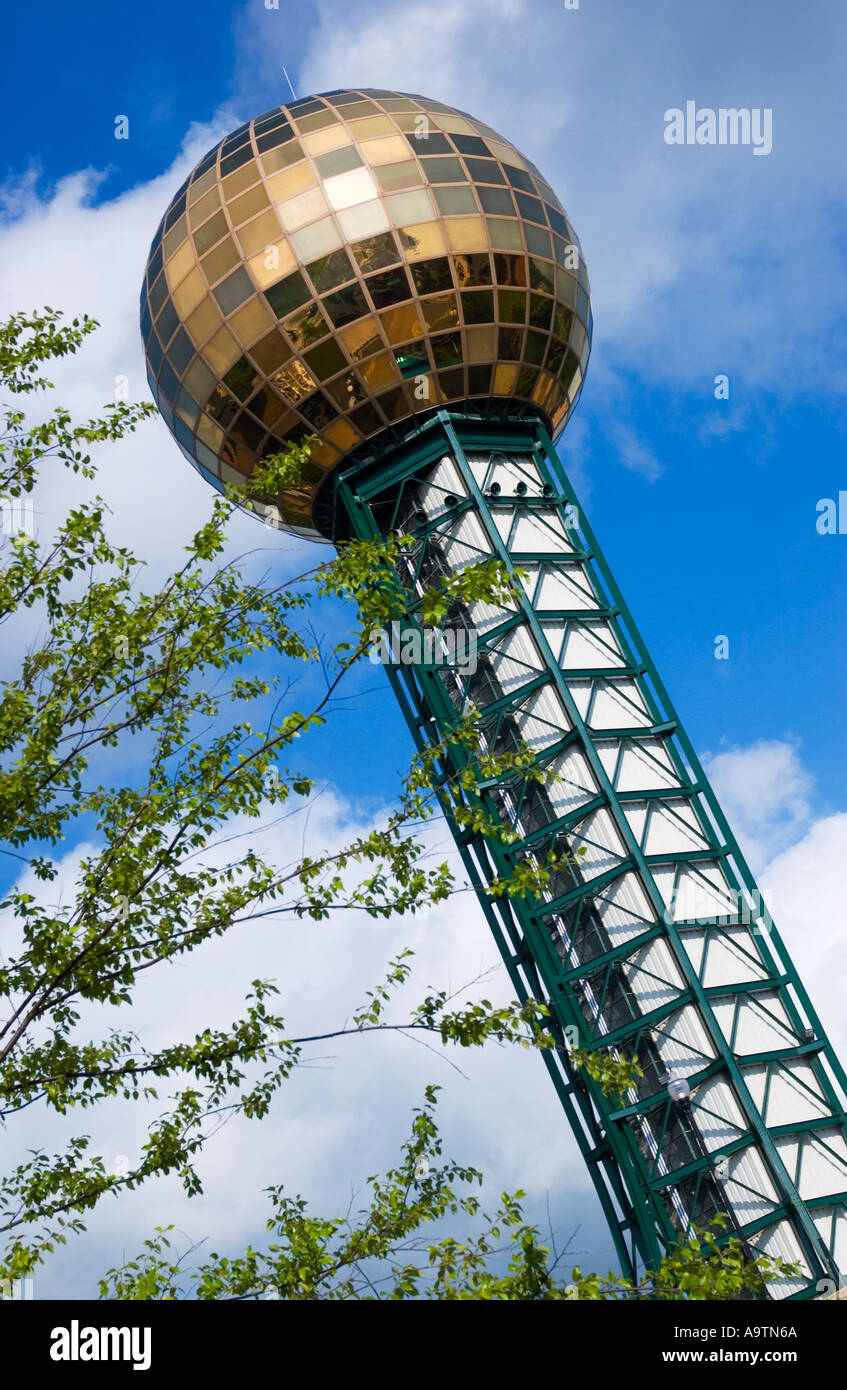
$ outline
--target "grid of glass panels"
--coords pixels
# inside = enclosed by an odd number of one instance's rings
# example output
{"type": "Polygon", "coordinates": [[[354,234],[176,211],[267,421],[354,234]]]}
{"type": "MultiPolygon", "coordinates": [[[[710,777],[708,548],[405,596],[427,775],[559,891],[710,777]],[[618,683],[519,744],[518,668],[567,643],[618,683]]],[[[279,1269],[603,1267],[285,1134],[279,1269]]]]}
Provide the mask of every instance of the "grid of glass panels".
{"type": "Polygon", "coordinates": [[[534,402],[558,435],[579,395],[590,350],[592,322],[587,274],[576,235],[554,193],[533,165],[495,131],[460,111],[418,96],[366,90],[331,92],[282,105],[239,128],[207,154],[175,196],[153,240],[140,301],[149,386],[184,455],[215,485],[243,481],[256,460],[310,434],[318,436],[303,484],[278,498],[267,520],[317,540],[310,517],[316,487],[345,454],[386,427],[436,405],[480,397],[515,397],[534,402]]]}

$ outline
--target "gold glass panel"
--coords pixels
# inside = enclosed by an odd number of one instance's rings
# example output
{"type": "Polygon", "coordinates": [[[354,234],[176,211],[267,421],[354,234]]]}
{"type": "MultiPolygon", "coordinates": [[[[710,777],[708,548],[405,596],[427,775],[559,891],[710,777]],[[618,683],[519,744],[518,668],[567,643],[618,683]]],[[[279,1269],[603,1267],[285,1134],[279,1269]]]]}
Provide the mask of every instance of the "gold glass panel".
{"type": "Polygon", "coordinates": [[[388,229],[391,224],[381,201],[375,198],[373,201],[345,209],[337,215],[343,233],[349,242],[355,242],[375,235],[388,229]]]}
{"type": "Polygon", "coordinates": [[[249,450],[241,443],[236,444],[232,439],[228,439],[224,445],[223,452],[226,456],[243,475],[248,475],[253,465],[254,459],[249,450]]]}
{"type": "Polygon", "coordinates": [[[455,293],[442,293],[422,301],[421,308],[429,331],[434,332],[446,330],[458,326],[458,309],[455,293]]]}
{"type": "Polygon", "coordinates": [[[497,395],[509,395],[513,392],[518,370],[517,364],[499,364],[494,371],[493,393],[497,395]]]}
{"type": "Polygon", "coordinates": [[[424,181],[415,160],[408,159],[397,163],[383,165],[377,168],[376,173],[377,180],[383,192],[392,192],[413,187],[420,184],[424,181]]]}
{"type": "Polygon", "coordinates": [[[376,197],[379,191],[371,173],[364,166],[331,177],[324,182],[327,197],[331,206],[336,210],[341,210],[367,202],[376,197]]]}
{"type": "Polygon", "coordinates": [[[497,354],[497,328],[493,325],[479,325],[466,329],[467,351],[467,360],[471,363],[483,363],[495,361],[497,354]]]}
{"type": "Polygon", "coordinates": [[[351,136],[342,124],[336,124],[315,132],[304,137],[302,144],[310,154],[315,155],[327,152],[351,143],[351,136]]]}
{"type": "Polygon", "coordinates": [[[201,357],[196,357],[186,372],[183,379],[183,386],[195,401],[205,402],[208,398],[216,381],[201,357]]]}
{"type": "Polygon", "coordinates": [[[172,298],[177,312],[182,320],[186,320],[199,303],[203,300],[206,293],[206,286],[201,271],[196,266],[172,293],[172,298]]]}
{"type": "Polygon", "coordinates": [[[166,260],[170,258],[180,246],[188,234],[187,220],[184,213],[164,237],[162,243],[163,256],[166,260]]]}
{"type": "Polygon", "coordinates": [[[315,463],[322,467],[327,469],[331,468],[338,462],[339,454],[337,450],[325,441],[313,445],[310,457],[310,461],[315,463]]]}
{"type": "Polygon", "coordinates": [[[389,420],[399,420],[404,418],[409,412],[411,408],[405,392],[402,386],[398,384],[396,388],[383,392],[379,399],[379,405],[389,420]]]}
{"type": "Polygon", "coordinates": [[[446,253],[446,245],[442,225],[434,222],[430,224],[406,226],[400,229],[401,242],[408,260],[438,256],[446,253]]]}
{"type": "Polygon", "coordinates": [[[282,202],[316,183],[316,175],[311,165],[307,162],[301,162],[291,168],[269,177],[267,181],[268,187],[272,200],[276,202],[282,202]]]}
{"type": "Polygon", "coordinates": [[[189,213],[189,221],[192,232],[217,211],[220,206],[220,192],[216,183],[203,197],[198,199],[191,207],[189,213]]]}
{"type": "Polygon", "coordinates": [[[214,166],[209,169],[199,178],[193,181],[189,191],[188,200],[189,206],[192,206],[212,188],[217,186],[217,171],[214,166]]]}
{"type": "Polygon", "coordinates": [[[343,240],[332,217],[328,216],[291,235],[291,243],[301,263],[306,265],[319,257],[327,255],[341,247],[343,240]]]}
{"type": "Polygon", "coordinates": [[[395,133],[396,128],[390,119],[385,116],[373,116],[362,119],[355,119],[350,122],[350,128],[356,139],[360,142],[367,139],[384,135],[388,136],[395,133]]]}
{"type": "Polygon", "coordinates": [[[486,142],[492,154],[506,164],[524,170],[526,169],[526,164],[514,148],[509,145],[493,140],[489,138],[486,142]]]}
{"type": "Polygon", "coordinates": [[[487,222],[492,248],[500,250],[523,251],[523,246],[520,221],[511,219],[487,218],[487,222]]]}
{"type": "Polygon", "coordinates": [[[347,420],[340,417],[323,431],[324,437],[339,447],[342,451],[346,451],[359,441],[360,436],[347,420]]]}
{"type": "Polygon", "coordinates": [[[278,216],[273,208],[269,209],[253,220],[240,227],[236,235],[243,253],[249,257],[278,240],[281,232],[278,216]]]}
{"type": "Polygon", "coordinates": [[[278,205],[279,217],[285,230],[292,232],[323,216],[328,211],[326,197],[318,186],[306,190],[278,205]]]}
{"type": "Polygon", "coordinates": [[[338,120],[337,114],[327,109],[304,116],[295,121],[300,134],[314,132],[335,124],[338,120]]]}
{"type": "Polygon", "coordinates": [[[224,432],[217,423],[202,412],[197,428],[197,435],[214,453],[219,452],[224,436],[224,432]]]}
{"type": "Polygon", "coordinates": [[[346,93],[351,99],[347,102],[342,102],[341,97],[333,103],[340,109],[341,114],[349,121],[368,115],[380,114],[380,106],[363,96],[358,96],[352,92],[346,93]]]}
{"type": "Polygon", "coordinates": [[[556,405],[555,403],[562,388],[557,386],[551,394],[546,409],[551,413],[554,429],[558,430],[566,419],[570,408],[567,396],[562,399],[560,404],[556,405]]]}
{"type": "MultiPolygon", "coordinates": [[[[426,128],[422,123],[422,117],[430,122],[430,128],[432,128],[431,115],[421,110],[408,111],[398,112],[394,117],[395,122],[399,129],[407,134],[415,135],[419,131],[426,128]]],[[[421,141],[422,146],[421,153],[426,154],[425,143],[421,141]]]]}
{"type": "Polygon", "coordinates": [[[231,201],[228,205],[228,210],[231,222],[234,227],[239,227],[269,206],[270,201],[264,187],[260,184],[231,201]]]}
{"type": "Polygon", "coordinates": [[[239,308],[229,319],[229,326],[246,348],[251,346],[274,326],[275,321],[263,298],[256,296],[239,308]]]}
{"type": "Polygon", "coordinates": [[[377,392],[384,387],[401,379],[392,358],[386,353],[382,353],[361,364],[359,370],[363,380],[370,391],[377,392]]]}
{"type": "Polygon", "coordinates": [[[472,135],[476,135],[477,131],[470,121],[464,118],[443,113],[439,113],[437,117],[439,128],[446,132],[472,135]]]}
{"type": "Polygon", "coordinates": [[[361,151],[367,161],[372,165],[379,165],[405,159],[409,157],[409,148],[408,143],[402,136],[394,135],[385,138],[366,140],[361,141],[361,151]]]}
{"type": "MultiPolygon", "coordinates": [[[[291,351],[278,329],[274,329],[263,339],[249,350],[251,356],[264,375],[271,376],[274,371],[290,359],[291,351]]],[[[291,425],[296,422],[292,418],[291,425]]]]}
{"type": "Polygon", "coordinates": [[[283,238],[251,257],[247,263],[251,277],[258,288],[263,289],[275,283],[293,270],[296,265],[296,258],[286,239],[283,238]]]}
{"type": "Polygon", "coordinates": [[[385,312],[380,316],[386,336],[391,345],[401,344],[415,338],[422,336],[422,329],[415,305],[410,303],[398,306],[385,312]]]}
{"type": "Polygon", "coordinates": [[[386,207],[394,222],[399,226],[424,223],[437,215],[430,193],[426,188],[418,191],[393,195],[385,198],[386,207]]]}
{"type": "Polygon", "coordinates": [[[357,321],[338,330],[338,336],[352,358],[357,359],[365,358],[381,348],[383,344],[377,320],[372,316],[357,321]]]}
{"type": "Polygon", "coordinates": [[[216,300],[203,289],[207,296],[190,315],[186,321],[186,328],[195,346],[199,348],[216,330],[222,322],[222,316],[216,300]]]}
{"type": "Polygon", "coordinates": [[[415,111],[419,109],[419,103],[409,98],[405,98],[394,96],[382,98],[380,103],[385,111],[393,113],[415,111]]]}
{"type": "Polygon", "coordinates": [[[302,351],[326,336],[330,330],[330,326],[316,304],[312,304],[298,310],[283,321],[283,327],[295,349],[302,351]]]}
{"type": "Polygon", "coordinates": [[[300,143],[296,141],[291,141],[283,145],[275,147],[261,155],[260,162],[266,176],[270,176],[277,172],[285,169],[301,160],[303,153],[300,143]]]}
{"type": "Polygon", "coordinates": [[[211,286],[214,285],[228,273],[241,259],[233,238],[229,236],[222,241],[215,249],[202,258],[201,265],[211,286]]]}
{"type": "Polygon", "coordinates": [[[188,237],[177,252],[166,262],[165,266],[168,285],[172,292],[196,264],[193,243],[188,237]]]}
{"type": "Polygon", "coordinates": [[[488,247],[485,224],[481,217],[459,217],[450,219],[445,223],[449,247],[455,253],[468,253],[476,251],[486,251],[488,247]]]}
{"type": "Polygon", "coordinates": [[[554,378],[547,373],[542,371],[539,375],[531,397],[535,402],[543,406],[550,391],[554,384],[554,378]]]}
{"type": "Polygon", "coordinates": [[[284,437],[300,423],[300,417],[293,411],[286,406],[286,413],[279,418],[276,422],[274,428],[279,437],[284,437]]]}
{"type": "Polygon", "coordinates": [[[214,215],[193,232],[193,240],[198,256],[203,256],[228,233],[228,225],[224,209],[219,209],[214,215]]]}
{"type": "Polygon", "coordinates": [[[260,172],[255,159],[251,160],[221,180],[221,188],[224,201],[229,202],[242,192],[257,182],[260,177],[260,172]]]}
{"type": "Polygon", "coordinates": [[[274,373],[271,379],[277,389],[291,404],[296,405],[299,401],[312,392],[317,384],[316,380],[303,363],[295,359],[284,366],[274,373]]]}
{"type": "Polygon", "coordinates": [[[229,331],[226,326],[222,326],[206,344],[203,349],[203,357],[211,368],[222,378],[229,369],[242,355],[242,347],[229,331]]]}

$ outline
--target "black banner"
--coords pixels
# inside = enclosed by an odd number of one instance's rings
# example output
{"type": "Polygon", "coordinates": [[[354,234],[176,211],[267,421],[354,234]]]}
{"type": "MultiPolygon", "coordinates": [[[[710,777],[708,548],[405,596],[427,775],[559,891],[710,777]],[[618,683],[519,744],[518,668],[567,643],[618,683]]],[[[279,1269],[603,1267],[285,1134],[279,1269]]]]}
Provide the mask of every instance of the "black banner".
{"type": "Polygon", "coordinates": [[[842,1365],[847,1310],[836,1301],[790,1303],[722,1302],[625,1303],[566,1300],[540,1306],[512,1305],[490,1325],[491,1304],[447,1308],[411,1302],[377,1311],[376,1304],[272,1301],[133,1303],[3,1300],[0,1305],[3,1358],[8,1369],[17,1349],[35,1383],[57,1384],[130,1374],[157,1381],[164,1376],[209,1374],[217,1382],[224,1373],[275,1363],[280,1376],[311,1367],[321,1381],[335,1366],[346,1378],[362,1376],[388,1353],[392,1358],[392,1378],[406,1379],[402,1368],[414,1337],[416,1381],[429,1355],[433,1374],[452,1377],[453,1351],[464,1345],[475,1365],[510,1355],[505,1338],[516,1331],[552,1336],[548,1352],[533,1352],[526,1365],[538,1371],[539,1365],[596,1363],[596,1370],[678,1375],[698,1366],[713,1370],[739,1366],[764,1377],[785,1366],[807,1375],[842,1365]]]}

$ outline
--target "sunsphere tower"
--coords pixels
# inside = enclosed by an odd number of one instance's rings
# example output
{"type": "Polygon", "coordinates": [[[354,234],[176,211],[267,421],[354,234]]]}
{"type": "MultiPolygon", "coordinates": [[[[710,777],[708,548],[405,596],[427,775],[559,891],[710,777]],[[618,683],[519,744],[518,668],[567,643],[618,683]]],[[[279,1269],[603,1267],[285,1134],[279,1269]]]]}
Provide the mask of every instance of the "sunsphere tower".
{"type": "Polygon", "coordinates": [[[494,754],[528,746],[553,777],[547,785],[511,774],[483,791],[486,808],[519,837],[509,845],[456,832],[459,849],[518,995],[546,1001],[557,1047],[542,1053],[595,1184],[625,1272],[656,1261],[685,1230],[722,1212],[751,1249],[800,1263],[803,1277],[771,1286],[775,1298],[808,1298],[847,1267],[847,1079],[800,982],[552,446],[579,398],[590,349],[592,322],[587,274],[578,240],[555,194],[532,163],[490,127],[437,101],[383,90],[336,91],[286,103],[239,128],[206,155],[173,198],[152,244],[140,303],[150,390],[184,454],[214,487],[244,482],[256,461],[309,434],[318,437],[300,483],[263,505],[264,521],[300,536],[327,542],[400,530],[416,538],[416,556],[401,567],[413,628],[416,598],[431,578],[492,556],[526,575],[511,606],[467,603],[449,621],[472,630],[480,646],[476,671],[401,666],[388,672],[418,748],[435,742],[469,704],[479,710],[479,749],[494,754]],[[638,1056],[645,1075],[619,1106],[567,1058],[574,1035],[582,1047],[638,1056]],[[551,850],[573,856],[541,898],[490,899],[483,886],[527,860],[539,865],[551,850]]]}

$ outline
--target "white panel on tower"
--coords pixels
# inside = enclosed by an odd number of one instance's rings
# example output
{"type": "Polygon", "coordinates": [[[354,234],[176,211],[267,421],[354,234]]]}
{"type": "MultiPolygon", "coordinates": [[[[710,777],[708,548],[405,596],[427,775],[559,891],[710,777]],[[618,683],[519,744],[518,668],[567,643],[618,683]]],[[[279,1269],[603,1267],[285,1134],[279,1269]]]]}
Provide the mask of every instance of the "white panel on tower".
{"type": "Polygon", "coordinates": [[[610,669],[625,665],[625,659],[609,625],[603,622],[581,623],[571,620],[560,661],[562,669],[610,669]]]}
{"type": "Polygon", "coordinates": [[[527,593],[534,594],[536,611],[593,609],[598,607],[598,601],[581,565],[573,564],[552,566],[549,562],[539,567],[526,563],[520,567],[530,571],[530,575],[524,582],[527,593]]]}
{"type": "Polygon", "coordinates": [[[583,684],[594,687],[595,693],[593,704],[585,716],[592,728],[600,730],[608,728],[635,728],[649,726],[652,721],[636,682],[628,679],[613,681],[599,677],[595,682],[569,682],[572,689],[583,684]]]}
{"type": "Polygon", "coordinates": [[[654,737],[626,743],[622,757],[616,788],[620,792],[657,789],[679,786],[679,779],[663,741],[654,737]]]}
{"type": "Polygon", "coordinates": [[[684,1005],[679,1011],[653,1027],[654,1041],[664,1064],[673,1075],[686,1077],[703,1068],[716,1054],[700,1015],[693,1005],[684,1005]]]}
{"type": "Polygon", "coordinates": [[[723,1189],[739,1222],[746,1223],[765,1217],[779,1205],[779,1197],[758,1145],[751,1144],[728,1157],[728,1175],[722,1182],[723,1189]]]}
{"type": "Polygon", "coordinates": [[[775,1145],[789,1173],[793,1178],[797,1171],[798,1147],[802,1148],[799,1175],[796,1180],[801,1198],[806,1201],[847,1191],[847,1145],[839,1130],[833,1128],[820,1130],[805,1135],[799,1140],[795,1137],[775,1139],[775,1145]]]}
{"type": "Polygon", "coordinates": [[[507,511],[495,510],[491,513],[499,533],[511,551],[556,555],[573,549],[569,536],[556,510],[556,508],[531,510],[516,509],[507,511]]]}
{"type": "Polygon", "coordinates": [[[552,683],[548,683],[530,694],[519,707],[513,710],[513,716],[523,738],[530,747],[540,749],[558,741],[571,726],[563,705],[552,683]]]}
{"type": "Polygon", "coordinates": [[[786,1013],[775,991],[769,991],[755,995],[739,996],[713,1000],[712,1005],[716,1019],[724,1035],[731,1044],[735,1053],[741,1057],[770,1050],[796,1046],[797,1039],[786,1013]],[[734,1019],[735,1023],[735,1036],[732,1042],[734,1019]]]}
{"type": "Polygon", "coordinates": [[[549,769],[555,773],[555,779],[546,787],[546,794],[558,817],[563,817],[583,802],[597,796],[597,786],[585,755],[574,747],[557,756],[549,765],[549,769]]]}
{"type": "Polygon", "coordinates": [[[626,851],[611,816],[607,810],[598,808],[568,834],[572,850],[575,854],[583,846],[587,852],[579,858],[579,870],[584,879],[589,879],[599,876],[621,862],[626,857],[626,851]]]}
{"type": "Polygon", "coordinates": [[[828,1116],[831,1111],[809,1062],[802,1058],[744,1068],[745,1081],[755,1104],[769,1126],[777,1126],[828,1116]]]}
{"type": "Polygon", "coordinates": [[[699,1134],[710,1151],[740,1139],[747,1129],[747,1122],[730,1083],[724,1077],[712,1077],[697,1086],[692,1095],[692,1104],[699,1134]]]}
{"type": "Polygon", "coordinates": [[[701,979],[704,987],[709,988],[767,978],[768,972],[758,955],[752,936],[745,926],[712,929],[708,935],[705,965],[701,972],[701,979]]]}
{"type": "Polygon", "coordinates": [[[476,564],[491,554],[491,546],[474,512],[466,512],[453,520],[449,527],[438,538],[438,542],[450,567],[454,570],[460,570],[467,565],[476,564]]]}
{"type": "Polygon", "coordinates": [[[636,951],[632,956],[622,963],[622,968],[642,1012],[649,1012],[673,1000],[684,988],[684,980],[666,943],[660,938],[656,938],[636,951]]]}
{"type": "Polygon", "coordinates": [[[453,459],[445,456],[425,482],[419,487],[418,496],[421,506],[427,513],[428,517],[432,517],[445,509],[445,498],[452,495],[464,498],[467,494],[467,488],[453,459]]]}
{"type": "MultiPolygon", "coordinates": [[[[678,852],[700,851],[709,847],[709,842],[697,820],[690,802],[680,799],[653,804],[649,814],[649,826],[643,851],[648,855],[672,854],[678,852]]],[[[625,808],[628,815],[632,806],[639,803],[627,803],[625,808]]]]}

